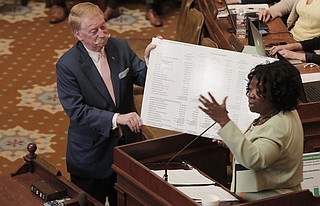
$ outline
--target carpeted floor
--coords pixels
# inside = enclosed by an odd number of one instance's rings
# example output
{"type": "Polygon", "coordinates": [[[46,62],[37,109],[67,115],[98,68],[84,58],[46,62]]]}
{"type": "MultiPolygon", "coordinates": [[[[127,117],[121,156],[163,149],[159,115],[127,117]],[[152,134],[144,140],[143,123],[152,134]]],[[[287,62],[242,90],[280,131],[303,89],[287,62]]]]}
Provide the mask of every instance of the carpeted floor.
{"type": "MultiPolygon", "coordinates": [[[[35,142],[38,147],[37,153],[62,172],[65,177],[69,178],[65,165],[65,153],[67,134],[68,119],[62,109],[57,96],[56,89],[55,62],[65,51],[75,43],[76,39],[73,37],[66,21],[53,25],[48,23],[48,11],[43,0],[30,0],[26,8],[20,5],[20,0],[0,0],[0,102],[0,175],[8,175],[16,170],[23,162],[22,157],[27,154],[26,145],[30,142],[35,142]]],[[[158,28],[152,27],[144,17],[145,6],[143,1],[135,1],[131,0],[121,6],[122,16],[107,22],[111,35],[127,39],[137,53],[141,56],[144,50],[145,44],[153,37],[160,35],[167,39],[174,39],[180,1],[163,1],[163,18],[164,26],[158,28]]],[[[69,8],[78,1],[68,1],[69,8]]]]}

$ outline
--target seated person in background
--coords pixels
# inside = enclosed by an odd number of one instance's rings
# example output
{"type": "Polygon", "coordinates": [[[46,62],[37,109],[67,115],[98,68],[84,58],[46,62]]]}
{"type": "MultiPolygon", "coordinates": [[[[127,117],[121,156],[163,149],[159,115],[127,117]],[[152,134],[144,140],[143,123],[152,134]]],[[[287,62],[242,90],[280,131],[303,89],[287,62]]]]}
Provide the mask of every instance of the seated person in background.
{"type": "Polygon", "coordinates": [[[66,18],[68,14],[68,10],[66,6],[66,0],[50,0],[51,6],[49,12],[49,22],[53,24],[58,23],[62,21],[66,18]]]}
{"type": "Polygon", "coordinates": [[[105,0],[105,4],[106,8],[104,12],[104,17],[106,22],[107,21],[111,19],[111,18],[115,18],[119,16],[120,16],[120,12],[119,7],[122,1],[120,0],[105,0]]]}
{"type": "Polygon", "coordinates": [[[287,26],[293,36],[296,41],[301,41],[311,39],[315,37],[320,36],[320,11],[319,13],[320,5],[320,0],[282,0],[274,5],[273,5],[268,9],[259,12],[259,19],[266,22],[277,17],[281,17],[285,15],[289,14],[287,21],[287,26]]]}
{"type": "MultiPolygon", "coordinates": [[[[49,13],[49,22],[53,24],[61,22],[61,21],[65,20],[68,14],[68,10],[66,4],[66,0],[51,0],[51,5],[49,13]]],[[[121,2],[120,0],[105,0],[104,2],[100,0],[99,2],[103,2],[101,3],[106,5],[100,5],[98,6],[103,7],[107,6],[104,12],[105,20],[108,21],[109,19],[114,18],[120,16],[119,6],[121,2]]],[[[97,2],[99,1],[95,1],[93,2],[97,2]]],[[[104,11],[104,8],[100,8],[103,9],[104,11]]]]}
{"type": "Polygon", "coordinates": [[[162,7],[161,9],[162,4],[160,0],[146,0],[146,11],[145,16],[146,20],[149,20],[151,25],[157,27],[162,26],[162,24],[163,24],[161,19],[160,16],[162,13],[162,7]]]}
{"type": "Polygon", "coordinates": [[[303,130],[301,121],[296,108],[298,104],[300,88],[296,68],[288,62],[277,61],[269,64],[256,66],[248,75],[247,93],[249,110],[260,115],[248,128],[244,133],[230,119],[226,107],[226,103],[227,97],[224,98],[222,104],[219,104],[209,91],[209,99],[201,95],[199,99],[202,104],[199,108],[222,127],[218,133],[222,139],[224,144],[229,148],[234,157],[233,176],[231,190],[246,199],[250,201],[269,197],[290,192],[301,190],[301,183],[303,179],[303,130]]]}
{"type": "Polygon", "coordinates": [[[302,41],[297,43],[293,43],[285,45],[275,46],[270,49],[271,54],[274,55],[278,52],[284,57],[288,59],[295,59],[307,62],[308,63],[314,63],[320,65],[320,55],[315,53],[314,54],[314,50],[320,49],[320,37],[315,37],[314,39],[302,41]],[[294,52],[299,50],[302,51],[302,50],[305,52],[294,52]]]}
{"type": "MultiPolygon", "coordinates": [[[[162,21],[160,17],[160,14],[162,14],[161,4],[162,5],[160,0],[145,0],[146,4],[145,19],[149,21],[151,25],[157,27],[162,26],[162,21]]],[[[109,2],[108,6],[109,5],[105,12],[104,11],[105,19],[107,21],[112,18],[119,16],[120,14],[119,8],[120,2],[119,0],[113,0],[111,5],[109,2]]]]}
{"type": "MultiPolygon", "coordinates": [[[[146,7],[145,18],[149,21],[151,25],[157,27],[162,26],[162,21],[159,15],[162,13],[161,6],[161,1],[159,0],[146,0],[146,7]]],[[[49,22],[53,24],[58,23],[66,19],[66,18],[68,14],[68,10],[66,6],[66,0],[51,0],[51,2],[52,6],[50,8],[49,15],[49,22]]],[[[110,20],[111,18],[115,18],[119,16],[120,16],[120,12],[119,7],[122,1],[123,0],[105,0],[106,9],[102,8],[100,9],[104,10],[104,17],[106,21],[110,20]]],[[[99,5],[100,7],[104,7],[104,5],[99,5]]]]}

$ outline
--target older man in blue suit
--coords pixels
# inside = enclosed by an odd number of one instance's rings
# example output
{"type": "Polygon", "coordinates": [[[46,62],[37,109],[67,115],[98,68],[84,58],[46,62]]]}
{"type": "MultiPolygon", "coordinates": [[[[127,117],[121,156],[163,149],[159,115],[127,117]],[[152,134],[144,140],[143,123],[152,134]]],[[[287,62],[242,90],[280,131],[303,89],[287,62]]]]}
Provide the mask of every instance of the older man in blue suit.
{"type": "MultiPolygon", "coordinates": [[[[79,41],[60,58],[56,65],[58,94],[62,105],[70,120],[68,132],[67,157],[67,167],[71,177],[71,181],[104,204],[107,196],[111,205],[116,205],[116,193],[114,186],[116,176],[111,167],[113,160],[113,148],[120,144],[137,141],[142,124],[141,119],[134,110],[133,91],[133,83],[144,87],[147,69],[146,64],[131,49],[125,40],[109,37],[108,30],[105,22],[103,13],[98,6],[88,2],[84,2],[75,5],[71,10],[69,17],[69,22],[74,35],[79,41]],[[110,86],[105,76],[106,68],[108,69],[110,86]]],[[[155,45],[149,44],[145,52],[147,58],[155,45]]]]}

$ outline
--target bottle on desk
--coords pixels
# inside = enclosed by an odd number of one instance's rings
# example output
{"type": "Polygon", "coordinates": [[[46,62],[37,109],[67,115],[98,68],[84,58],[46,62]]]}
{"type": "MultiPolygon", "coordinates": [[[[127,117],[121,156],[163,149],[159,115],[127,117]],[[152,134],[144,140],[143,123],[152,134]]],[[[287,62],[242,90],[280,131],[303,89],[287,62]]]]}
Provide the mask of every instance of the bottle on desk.
{"type": "Polygon", "coordinates": [[[243,9],[239,9],[237,13],[236,20],[237,25],[235,26],[237,26],[236,30],[236,34],[237,38],[242,39],[246,38],[246,22],[245,13],[243,9]]]}

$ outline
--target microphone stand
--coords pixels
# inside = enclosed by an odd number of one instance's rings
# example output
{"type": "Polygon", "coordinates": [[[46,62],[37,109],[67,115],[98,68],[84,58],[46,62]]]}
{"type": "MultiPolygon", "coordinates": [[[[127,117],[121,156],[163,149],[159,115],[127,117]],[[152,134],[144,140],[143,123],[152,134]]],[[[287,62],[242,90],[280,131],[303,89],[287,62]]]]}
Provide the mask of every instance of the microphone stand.
{"type": "Polygon", "coordinates": [[[163,177],[166,182],[168,181],[168,166],[170,162],[174,159],[182,152],[188,147],[195,141],[199,138],[205,133],[218,122],[215,122],[212,124],[207,128],[199,135],[195,138],[179,151],[172,157],[166,162],[165,167],[165,173],[163,177]]]}

